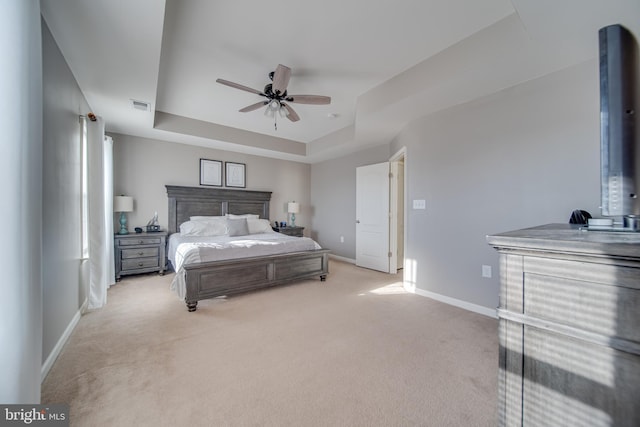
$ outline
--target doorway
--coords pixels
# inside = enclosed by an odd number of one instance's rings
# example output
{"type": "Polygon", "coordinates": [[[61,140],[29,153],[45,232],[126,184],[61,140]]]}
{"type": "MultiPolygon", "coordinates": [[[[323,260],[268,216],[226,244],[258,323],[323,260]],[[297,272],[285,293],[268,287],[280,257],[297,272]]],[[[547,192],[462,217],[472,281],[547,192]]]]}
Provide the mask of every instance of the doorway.
{"type": "Polygon", "coordinates": [[[405,202],[405,191],[406,149],[404,147],[390,158],[390,219],[389,232],[390,251],[391,252],[389,273],[394,274],[404,267],[405,231],[405,219],[406,215],[405,202]]]}

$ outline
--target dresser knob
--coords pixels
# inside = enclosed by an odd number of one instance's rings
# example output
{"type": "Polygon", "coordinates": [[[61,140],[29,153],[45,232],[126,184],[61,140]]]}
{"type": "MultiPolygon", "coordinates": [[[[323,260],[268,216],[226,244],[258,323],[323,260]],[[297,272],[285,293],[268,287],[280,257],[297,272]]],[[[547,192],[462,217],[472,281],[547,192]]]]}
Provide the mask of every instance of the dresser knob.
{"type": "Polygon", "coordinates": [[[142,267],[143,265],[143,263],[141,262],[137,264],[139,265],[138,266],[142,267]]]}
{"type": "Polygon", "coordinates": [[[141,250],[141,252],[138,252],[138,255],[142,256],[144,254],[141,250]]]}

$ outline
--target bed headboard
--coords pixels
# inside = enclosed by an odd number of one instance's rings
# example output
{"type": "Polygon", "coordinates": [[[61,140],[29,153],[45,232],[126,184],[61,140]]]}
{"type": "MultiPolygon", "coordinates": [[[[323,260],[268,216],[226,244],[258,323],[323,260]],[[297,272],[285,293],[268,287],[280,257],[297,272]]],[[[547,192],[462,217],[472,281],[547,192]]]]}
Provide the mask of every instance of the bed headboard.
{"type": "Polygon", "coordinates": [[[227,214],[258,214],[260,218],[269,219],[269,205],[272,192],[262,191],[254,191],[227,189],[199,187],[190,187],[166,185],[168,200],[168,233],[171,234],[179,231],[179,225],[189,220],[190,216],[221,216],[227,214]]]}

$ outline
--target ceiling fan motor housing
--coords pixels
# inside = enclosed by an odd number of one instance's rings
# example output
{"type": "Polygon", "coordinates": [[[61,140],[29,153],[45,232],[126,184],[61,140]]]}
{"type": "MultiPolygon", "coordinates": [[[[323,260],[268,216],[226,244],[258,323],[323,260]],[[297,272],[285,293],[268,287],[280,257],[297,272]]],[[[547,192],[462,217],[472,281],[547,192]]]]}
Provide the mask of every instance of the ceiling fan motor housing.
{"type": "Polygon", "coordinates": [[[267,84],[264,89],[264,94],[267,98],[272,99],[282,100],[286,98],[287,94],[287,93],[286,89],[282,94],[276,93],[274,93],[272,84],[267,84]]]}

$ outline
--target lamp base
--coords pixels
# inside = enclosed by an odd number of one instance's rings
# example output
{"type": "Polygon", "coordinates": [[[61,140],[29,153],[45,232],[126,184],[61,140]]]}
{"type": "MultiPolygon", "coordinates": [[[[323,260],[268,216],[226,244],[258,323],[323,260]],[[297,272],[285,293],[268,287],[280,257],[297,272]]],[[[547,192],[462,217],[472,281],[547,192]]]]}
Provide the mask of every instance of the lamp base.
{"type": "Polygon", "coordinates": [[[120,235],[130,234],[129,233],[127,227],[127,222],[126,215],[123,211],[122,213],[121,211],[119,221],[120,225],[120,229],[118,233],[120,235]]]}
{"type": "Polygon", "coordinates": [[[290,224],[291,227],[295,227],[296,226],[295,223],[295,213],[291,213],[291,217],[290,224]]]}

